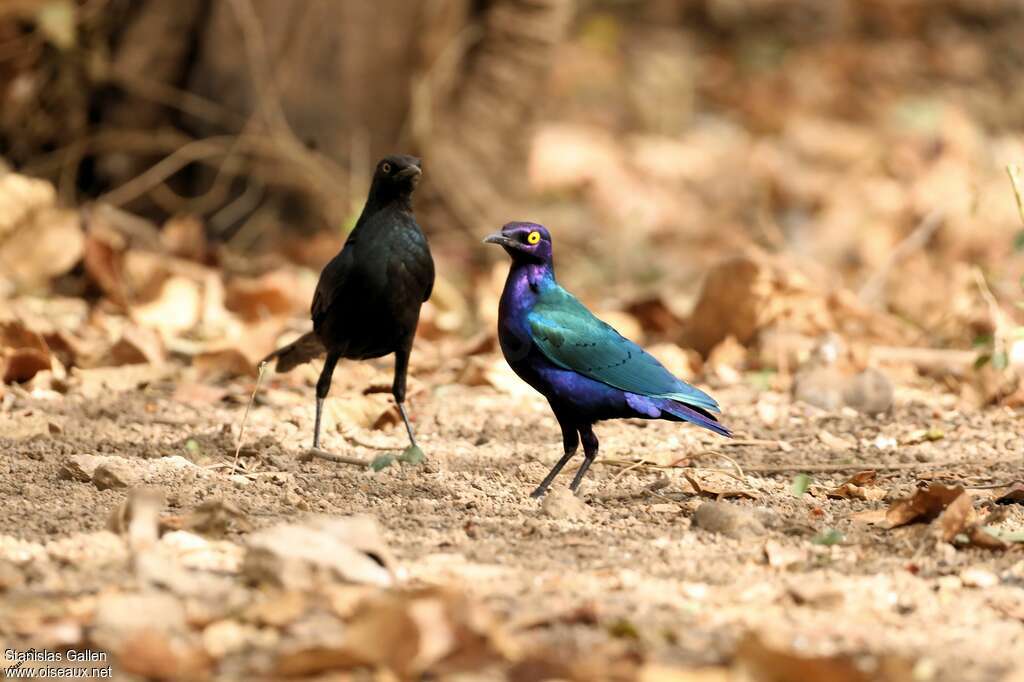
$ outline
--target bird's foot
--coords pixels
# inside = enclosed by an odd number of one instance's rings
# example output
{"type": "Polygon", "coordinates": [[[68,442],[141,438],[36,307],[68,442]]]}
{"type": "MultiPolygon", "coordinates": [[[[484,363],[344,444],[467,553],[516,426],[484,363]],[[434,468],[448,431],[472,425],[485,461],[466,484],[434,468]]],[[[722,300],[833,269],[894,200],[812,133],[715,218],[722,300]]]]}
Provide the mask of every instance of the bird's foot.
{"type": "Polygon", "coordinates": [[[362,459],[333,453],[314,446],[299,455],[299,460],[305,462],[311,461],[312,459],[317,458],[342,464],[347,464],[357,466],[365,466],[369,463],[362,459]]]}
{"type": "Polygon", "coordinates": [[[412,465],[418,465],[425,461],[425,455],[420,447],[415,444],[411,444],[400,454],[396,455],[388,453],[379,455],[371,461],[370,466],[374,471],[380,471],[396,462],[412,465]]]}
{"type": "Polygon", "coordinates": [[[542,498],[547,492],[547,487],[542,485],[537,487],[530,495],[531,498],[536,499],[542,498]]]}
{"type": "Polygon", "coordinates": [[[425,461],[425,454],[419,446],[414,443],[412,443],[404,450],[402,454],[397,457],[398,461],[412,465],[418,465],[425,461]]]}

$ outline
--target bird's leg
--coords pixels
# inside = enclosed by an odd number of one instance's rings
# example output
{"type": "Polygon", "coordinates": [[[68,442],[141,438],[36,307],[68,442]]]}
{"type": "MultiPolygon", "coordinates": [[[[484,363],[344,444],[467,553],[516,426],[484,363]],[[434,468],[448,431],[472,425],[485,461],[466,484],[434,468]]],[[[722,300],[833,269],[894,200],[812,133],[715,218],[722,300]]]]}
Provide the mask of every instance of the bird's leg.
{"type": "Polygon", "coordinates": [[[570,491],[576,492],[583,478],[598,454],[599,443],[597,438],[592,429],[592,425],[587,425],[579,429],[584,451],[584,461],[577,472],[570,486],[570,491]]]}
{"type": "Polygon", "coordinates": [[[329,391],[331,385],[333,373],[340,355],[333,353],[329,353],[327,357],[316,386],[316,411],[314,431],[313,448],[320,449],[320,434],[323,403],[329,391]]]}
{"type": "Polygon", "coordinates": [[[392,393],[407,431],[411,446],[416,444],[412,427],[404,408],[404,404],[406,388],[406,378],[408,366],[409,353],[409,349],[399,349],[395,354],[394,380],[393,382],[392,393]]]}
{"type": "Polygon", "coordinates": [[[559,423],[562,430],[563,438],[564,454],[539,485],[531,494],[531,498],[538,498],[543,496],[553,481],[572,457],[574,456],[579,444],[579,439],[576,427],[559,419],[559,423]]]}
{"type": "Polygon", "coordinates": [[[392,393],[408,434],[410,444],[400,458],[404,462],[415,464],[421,462],[424,458],[424,454],[415,441],[414,433],[409,419],[404,407],[406,384],[410,347],[405,347],[395,352],[395,372],[392,393]]]}

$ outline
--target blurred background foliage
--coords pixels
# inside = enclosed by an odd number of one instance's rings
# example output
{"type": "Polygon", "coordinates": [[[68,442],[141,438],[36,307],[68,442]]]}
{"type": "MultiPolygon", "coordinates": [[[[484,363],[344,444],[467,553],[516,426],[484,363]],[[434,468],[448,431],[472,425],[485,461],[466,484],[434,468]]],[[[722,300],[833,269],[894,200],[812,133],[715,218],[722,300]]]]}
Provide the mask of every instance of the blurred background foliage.
{"type": "Polygon", "coordinates": [[[1010,343],[1024,262],[1013,246],[1022,225],[1004,167],[1024,160],[1024,10],[1017,0],[409,0],[276,2],[263,0],[10,0],[0,5],[0,157],[16,174],[51,182],[57,210],[73,210],[85,235],[118,232],[129,246],[86,237],[79,257],[53,255],[69,249],[68,231],[18,240],[13,225],[0,235],[0,262],[20,262],[27,243],[53,266],[39,276],[7,276],[8,295],[41,286],[63,294],[143,303],[159,288],[105,281],[97,263],[142,244],[236,274],[260,276],[290,262],[315,271],[334,254],[360,210],[373,164],[384,153],[402,150],[422,155],[427,176],[416,202],[444,278],[425,324],[467,334],[490,323],[504,265],[479,246],[479,237],[510,219],[533,219],[552,227],[561,277],[634,333],[696,347],[704,357],[729,335],[748,346],[758,343],[769,319],[802,336],[833,330],[900,345],[968,348],[973,344],[1010,343]],[[701,289],[702,278],[723,263],[718,290],[701,289]]]}

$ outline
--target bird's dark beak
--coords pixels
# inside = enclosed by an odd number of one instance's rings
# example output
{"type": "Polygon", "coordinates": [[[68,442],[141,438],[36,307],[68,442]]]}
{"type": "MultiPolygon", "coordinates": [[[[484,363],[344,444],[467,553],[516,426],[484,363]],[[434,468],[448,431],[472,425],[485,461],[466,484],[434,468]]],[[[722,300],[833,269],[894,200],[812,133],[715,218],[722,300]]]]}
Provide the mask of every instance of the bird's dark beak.
{"type": "Polygon", "coordinates": [[[422,171],[418,166],[411,165],[404,168],[397,173],[395,177],[402,178],[406,178],[417,177],[421,175],[422,171]]]}
{"type": "Polygon", "coordinates": [[[494,244],[509,248],[516,248],[518,243],[499,232],[487,236],[483,241],[483,243],[494,244]]]}

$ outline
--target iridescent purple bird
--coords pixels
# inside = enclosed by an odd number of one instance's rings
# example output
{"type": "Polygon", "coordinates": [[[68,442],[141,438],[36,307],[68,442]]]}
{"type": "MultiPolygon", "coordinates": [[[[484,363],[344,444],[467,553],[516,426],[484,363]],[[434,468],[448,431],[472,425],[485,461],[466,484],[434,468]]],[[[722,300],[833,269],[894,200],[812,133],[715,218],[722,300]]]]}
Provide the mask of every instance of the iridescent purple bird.
{"type": "Polygon", "coordinates": [[[543,225],[514,221],[483,241],[502,246],[513,260],[499,305],[498,334],[503,354],[514,371],[547,399],[562,430],[564,454],[530,496],[540,498],[583,442],[584,459],[569,488],[575,492],[598,453],[599,443],[592,426],[597,421],[618,418],[660,419],[689,422],[728,437],[732,434],[713,416],[721,410],[713,398],[674,376],[656,359],[597,317],[557,283],[554,272],[551,235],[543,225]]]}

